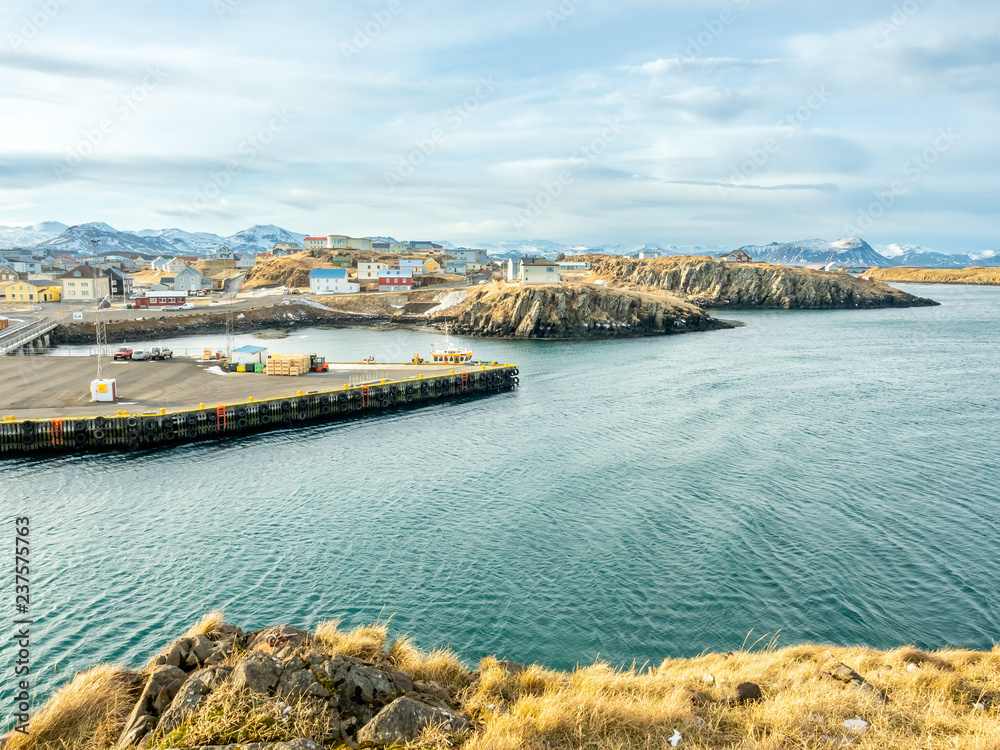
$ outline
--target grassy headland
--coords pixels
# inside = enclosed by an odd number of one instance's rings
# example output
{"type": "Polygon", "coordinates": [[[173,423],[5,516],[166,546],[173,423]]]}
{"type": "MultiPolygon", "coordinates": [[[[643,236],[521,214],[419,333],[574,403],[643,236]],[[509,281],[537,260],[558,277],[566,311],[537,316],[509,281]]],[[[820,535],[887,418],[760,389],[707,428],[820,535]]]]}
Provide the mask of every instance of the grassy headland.
{"type": "Polygon", "coordinates": [[[313,633],[285,627],[244,634],[213,613],[142,670],[132,671],[103,665],[77,675],[33,718],[30,735],[11,734],[7,750],[108,750],[127,747],[184,748],[229,746],[313,749],[384,745],[485,750],[588,748],[614,750],[665,748],[829,748],[849,745],[860,748],[965,748],[980,750],[1000,748],[1000,646],[987,653],[952,649],[931,653],[908,647],[889,651],[804,645],[777,649],[770,643],[723,654],[711,653],[688,659],[669,659],[658,665],[620,669],[601,663],[565,672],[485,658],[472,670],[450,650],[420,651],[404,635],[390,641],[385,623],[344,631],[336,620],[319,624],[313,633]]]}
{"type": "Polygon", "coordinates": [[[963,269],[921,269],[899,268],[872,268],[864,272],[863,276],[872,278],[877,281],[890,282],[933,283],[944,284],[996,285],[1000,285],[1000,268],[971,267],[963,269]]]}

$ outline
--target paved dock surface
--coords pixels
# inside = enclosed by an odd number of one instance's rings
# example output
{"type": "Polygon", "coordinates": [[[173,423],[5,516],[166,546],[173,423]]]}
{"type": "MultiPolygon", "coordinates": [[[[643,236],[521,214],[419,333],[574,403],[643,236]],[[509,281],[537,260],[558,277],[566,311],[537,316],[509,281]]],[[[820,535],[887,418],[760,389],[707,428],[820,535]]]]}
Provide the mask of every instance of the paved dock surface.
{"type": "Polygon", "coordinates": [[[194,408],[203,403],[210,407],[244,401],[249,397],[257,399],[289,397],[297,394],[337,389],[349,384],[352,378],[366,380],[387,375],[390,381],[481,370],[483,366],[381,364],[331,364],[329,373],[312,373],[296,377],[269,376],[255,373],[214,373],[209,370],[218,363],[201,363],[187,359],[160,361],[120,361],[108,364],[107,377],[116,378],[119,397],[117,404],[90,402],[90,383],[96,377],[97,361],[92,357],[9,357],[0,357],[0,417],[11,416],[21,419],[51,419],[96,416],[114,416],[120,409],[135,414],[152,413],[162,408],[171,411],[194,408]]]}

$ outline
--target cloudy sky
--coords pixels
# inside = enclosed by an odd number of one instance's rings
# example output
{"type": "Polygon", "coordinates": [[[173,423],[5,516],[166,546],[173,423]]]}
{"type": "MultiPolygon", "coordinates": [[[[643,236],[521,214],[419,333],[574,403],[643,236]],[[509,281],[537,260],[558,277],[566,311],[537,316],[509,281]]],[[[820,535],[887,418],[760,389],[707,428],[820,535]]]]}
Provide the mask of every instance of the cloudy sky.
{"type": "Polygon", "coordinates": [[[736,0],[705,2],[666,0],[506,0],[502,3],[437,0],[288,0],[278,3],[261,0],[7,0],[0,9],[0,224],[105,221],[120,229],[175,227],[226,234],[256,223],[274,223],[295,231],[423,238],[469,243],[536,237],[568,243],[740,244],[860,235],[875,245],[912,244],[947,252],[999,249],[997,210],[1000,136],[1000,9],[995,2],[736,0]]]}

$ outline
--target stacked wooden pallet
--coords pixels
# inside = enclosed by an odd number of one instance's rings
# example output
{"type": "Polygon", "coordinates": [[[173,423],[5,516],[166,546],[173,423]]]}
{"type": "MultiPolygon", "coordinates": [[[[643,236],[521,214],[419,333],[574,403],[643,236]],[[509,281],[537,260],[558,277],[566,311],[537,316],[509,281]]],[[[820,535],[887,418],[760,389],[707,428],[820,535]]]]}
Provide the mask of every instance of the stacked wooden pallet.
{"type": "Polygon", "coordinates": [[[310,371],[310,359],[309,355],[285,355],[275,354],[268,357],[265,367],[265,374],[271,376],[297,376],[305,374],[310,371]]]}

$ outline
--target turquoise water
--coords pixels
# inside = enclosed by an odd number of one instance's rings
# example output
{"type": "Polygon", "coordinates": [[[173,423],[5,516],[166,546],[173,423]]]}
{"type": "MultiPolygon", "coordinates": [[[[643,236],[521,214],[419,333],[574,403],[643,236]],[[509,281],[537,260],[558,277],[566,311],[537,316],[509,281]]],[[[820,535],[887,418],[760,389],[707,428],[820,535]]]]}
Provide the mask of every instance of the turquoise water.
{"type": "MultiPolygon", "coordinates": [[[[231,621],[250,628],[283,622],[305,627],[334,616],[354,625],[392,616],[393,631],[410,633],[420,646],[451,645],[470,662],[487,653],[564,668],[602,658],[621,663],[739,648],[748,634],[780,633],[780,645],[809,641],[889,647],[904,644],[990,648],[1000,637],[1000,502],[997,489],[1000,362],[1000,288],[921,286],[906,289],[939,300],[942,307],[872,311],[728,313],[747,324],[735,330],[661,338],[586,343],[474,341],[478,355],[521,364],[521,388],[513,393],[359,421],[154,453],[2,462],[3,538],[10,538],[15,514],[32,517],[34,660],[46,687],[101,659],[139,665],[208,609],[223,608],[231,621]]],[[[407,359],[440,337],[415,331],[309,330],[265,345],[284,351],[316,350],[334,359],[407,359]]],[[[0,671],[9,677],[14,653],[3,639],[0,671]]],[[[202,337],[174,342],[176,348],[223,342],[202,337]]],[[[13,594],[1,611],[13,615],[13,594]]]]}

